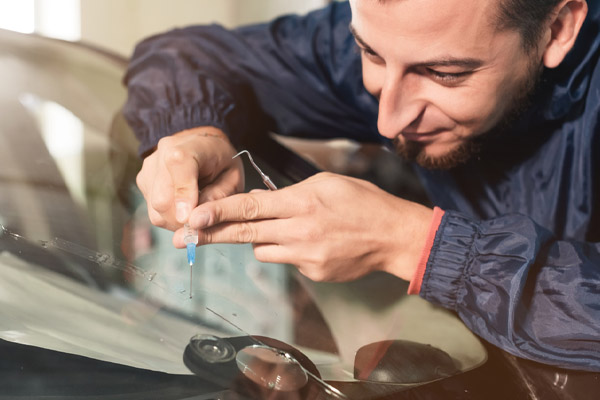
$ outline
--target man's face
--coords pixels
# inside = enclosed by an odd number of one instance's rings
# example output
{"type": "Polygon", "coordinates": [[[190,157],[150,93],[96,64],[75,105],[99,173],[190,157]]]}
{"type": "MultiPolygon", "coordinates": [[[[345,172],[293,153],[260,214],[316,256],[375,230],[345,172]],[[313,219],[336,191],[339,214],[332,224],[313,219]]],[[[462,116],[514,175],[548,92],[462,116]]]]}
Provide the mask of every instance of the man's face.
{"type": "Polygon", "coordinates": [[[394,140],[399,153],[429,168],[450,168],[467,159],[474,150],[473,138],[489,131],[504,120],[532,89],[540,68],[541,54],[525,54],[521,42],[517,31],[498,31],[493,24],[493,17],[498,0],[350,0],[353,15],[351,27],[362,55],[363,77],[365,88],[379,100],[378,128],[381,135],[394,140]]]}

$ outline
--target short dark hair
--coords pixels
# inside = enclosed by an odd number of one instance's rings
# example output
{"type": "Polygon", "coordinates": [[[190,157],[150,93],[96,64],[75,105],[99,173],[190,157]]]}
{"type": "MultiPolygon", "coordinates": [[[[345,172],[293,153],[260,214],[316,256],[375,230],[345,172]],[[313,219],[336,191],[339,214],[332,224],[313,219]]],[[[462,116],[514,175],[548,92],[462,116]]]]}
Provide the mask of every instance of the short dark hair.
{"type": "Polygon", "coordinates": [[[554,10],[562,0],[499,0],[499,8],[495,23],[500,30],[511,29],[519,31],[521,37],[523,48],[527,51],[535,48],[543,33],[544,24],[550,17],[554,10]]]}
{"type": "MultiPolygon", "coordinates": [[[[498,0],[499,4],[497,13],[493,22],[499,30],[517,30],[520,34],[523,47],[526,51],[531,50],[535,48],[543,33],[544,24],[550,17],[554,10],[562,0],[498,0]]],[[[387,0],[378,0],[379,3],[385,3],[387,0]]]]}

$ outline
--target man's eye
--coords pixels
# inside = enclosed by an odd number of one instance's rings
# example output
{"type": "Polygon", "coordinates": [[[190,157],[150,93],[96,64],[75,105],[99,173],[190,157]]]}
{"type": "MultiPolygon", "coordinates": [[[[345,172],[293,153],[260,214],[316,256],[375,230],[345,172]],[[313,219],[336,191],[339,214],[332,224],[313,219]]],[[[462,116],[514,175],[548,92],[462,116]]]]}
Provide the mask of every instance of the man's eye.
{"type": "Polygon", "coordinates": [[[362,48],[361,49],[362,53],[368,56],[373,57],[377,56],[377,54],[370,49],[362,48]]]}
{"type": "Polygon", "coordinates": [[[359,47],[361,53],[369,59],[374,62],[379,63],[383,61],[381,57],[376,53],[372,50],[367,48],[359,47]]]}
{"type": "Polygon", "coordinates": [[[428,72],[437,80],[443,83],[449,84],[462,82],[466,78],[473,73],[470,71],[460,72],[456,73],[442,72],[432,69],[428,68],[428,72]]]}

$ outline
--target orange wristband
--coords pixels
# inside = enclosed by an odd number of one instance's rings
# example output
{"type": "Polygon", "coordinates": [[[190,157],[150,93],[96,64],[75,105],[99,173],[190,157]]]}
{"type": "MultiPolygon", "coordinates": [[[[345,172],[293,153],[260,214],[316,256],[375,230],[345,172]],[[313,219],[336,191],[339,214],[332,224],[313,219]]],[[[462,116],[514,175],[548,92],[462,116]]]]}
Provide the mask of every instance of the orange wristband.
{"type": "Polygon", "coordinates": [[[415,294],[419,294],[423,280],[427,264],[433,243],[442,218],[444,214],[443,210],[435,206],[432,220],[430,226],[425,244],[421,253],[421,256],[414,274],[410,282],[407,293],[410,295],[415,294]]]}

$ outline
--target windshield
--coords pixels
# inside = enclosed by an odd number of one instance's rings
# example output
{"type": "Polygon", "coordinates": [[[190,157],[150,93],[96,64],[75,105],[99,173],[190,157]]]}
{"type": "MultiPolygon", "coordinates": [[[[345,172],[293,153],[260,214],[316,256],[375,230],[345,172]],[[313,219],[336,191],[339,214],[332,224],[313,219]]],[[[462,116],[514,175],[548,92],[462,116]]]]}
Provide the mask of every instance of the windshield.
{"type": "MultiPolygon", "coordinates": [[[[486,355],[482,345],[453,314],[406,294],[407,283],[386,274],[374,274],[349,283],[315,283],[302,276],[292,265],[261,264],[254,258],[251,245],[210,245],[197,248],[195,265],[191,271],[184,251],[172,247],[171,232],[150,225],[143,198],[135,185],[135,176],[140,167],[136,141],[119,112],[127,94],[121,83],[126,61],[83,46],[1,31],[0,69],[6,78],[1,89],[0,157],[0,340],[82,356],[90,359],[175,375],[195,375],[214,384],[210,391],[232,391],[252,397],[263,397],[275,393],[297,393],[303,399],[311,389],[325,398],[369,398],[374,393],[399,391],[473,369],[485,361],[486,355]]],[[[293,183],[270,165],[268,159],[254,159],[279,187],[293,183]]],[[[260,177],[249,166],[247,189],[264,187],[260,177]]]]}

